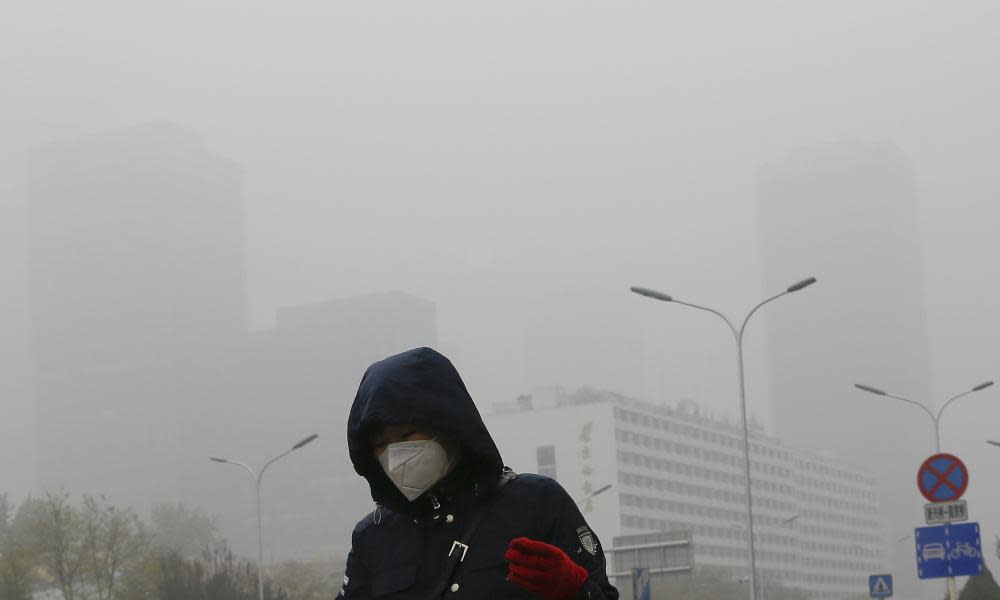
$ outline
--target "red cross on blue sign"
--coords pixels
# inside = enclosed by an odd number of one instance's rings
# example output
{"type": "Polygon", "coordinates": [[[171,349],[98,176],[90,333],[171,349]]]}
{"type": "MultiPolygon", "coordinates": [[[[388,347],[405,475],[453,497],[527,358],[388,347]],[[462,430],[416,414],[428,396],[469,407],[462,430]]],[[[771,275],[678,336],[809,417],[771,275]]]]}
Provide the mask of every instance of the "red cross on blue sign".
{"type": "Polygon", "coordinates": [[[957,500],[962,496],[968,487],[969,475],[966,466],[955,455],[940,453],[927,458],[918,469],[917,480],[918,487],[922,495],[930,502],[947,502],[957,500]]]}

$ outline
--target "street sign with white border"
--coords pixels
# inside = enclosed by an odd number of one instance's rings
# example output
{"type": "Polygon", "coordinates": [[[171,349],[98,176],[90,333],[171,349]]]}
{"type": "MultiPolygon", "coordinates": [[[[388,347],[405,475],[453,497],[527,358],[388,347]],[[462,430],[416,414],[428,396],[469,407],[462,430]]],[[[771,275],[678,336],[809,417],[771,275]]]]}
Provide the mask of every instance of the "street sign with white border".
{"type": "Polygon", "coordinates": [[[916,551],[918,578],[925,579],[977,575],[983,572],[983,560],[979,524],[975,522],[970,523],[932,526],[915,529],[914,536],[916,551]]]}
{"type": "Polygon", "coordinates": [[[967,503],[965,500],[956,500],[958,501],[925,504],[924,508],[925,514],[925,520],[928,525],[936,525],[968,520],[969,516],[968,514],[967,503]]]}
{"type": "Polygon", "coordinates": [[[870,597],[875,598],[887,598],[893,596],[893,580],[891,574],[876,574],[869,577],[869,585],[870,597]]]}

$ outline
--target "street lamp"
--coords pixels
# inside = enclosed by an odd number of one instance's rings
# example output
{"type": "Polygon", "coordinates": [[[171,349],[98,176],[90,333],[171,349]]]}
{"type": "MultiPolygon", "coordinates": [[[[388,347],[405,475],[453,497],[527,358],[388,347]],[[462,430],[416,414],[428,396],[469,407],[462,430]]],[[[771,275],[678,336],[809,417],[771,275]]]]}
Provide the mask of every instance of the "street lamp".
{"type": "MultiPolygon", "coordinates": [[[[941,452],[940,435],[940,422],[943,412],[951,403],[960,398],[987,388],[993,385],[994,381],[986,381],[975,386],[948,399],[941,407],[936,414],[923,404],[885,391],[871,386],[860,384],[855,384],[856,388],[871,394],[889,397],[918,406],[926,412],[934,425],[936,454],[941,452]]],[[[947,583],[947,592],[950,599],[955,600],[958,596],[954,577],[949,577],[947,583]]]]}
{"type": "Polygon", "coordinates": [[[587,498],[592,498],[608,490],[612,487],[612,484],[606,484],[591,493],[587,498]]]}
{"type": "Polygon", "coordinates": [[[926,405],[897,395],[892,394],[878,388],[861,384],[855,384],[855,387],[863,391],[876,395],[889,397],[918,406],[926,412],[934,424],[936,453],[940,453],[941,449],[940,438],[940,423],[941,417],[944,411],[951,403],[960,398],[987,388],[993,385],[994,381],[987,381],[977,385],[970,389],[956,395],[947,400],[941,407],[935,415],[926,405]]]}
{"type": "MultiPolygon", "coordinates": [[[[799,512],[786,518],[781,518],[777,523],[779,527],[786,528],[792,528],[800,517],[799,512]]],[[[758,581],[757,584],[759,588],[757,591],[760,597],[760,600],[764,600],[765,594],[767,590],[767,585],[765,581],[758,581]]],[[[746,531],[746,527],[741,523],[737,523],[731,523],[731,527],[742,532],[746,531]]],[[[757,542],[757,532],[753,532],[752,536],[756,544],[757,542]]],[[[779,581],[778,579],[774,579],[774,581],[779,581]]]]}
{"type": "Polygon", "coordinates": [[[745,330],[751,316],[764,305],[785,295],[802,290],[816,282],[816,277],[809,277],[790,286],[783,292],[766,299],[758,304],[747,314],[739,329],[734,322],[721,312],[711,308],[679,300],[665,293],[642,287],[630,287],[631,292],[653,299],[678,304],[711,313],[721,318],[727,324],[734,336],[737,352],[740,405],[743,432],[745,477],[750,571],[750,599],[756,600],[757,596],[755,577],[756,561],[754,546],[753,515],[751,488],[750,447],[748,421],[746,405],[743,348],[743,341],[745,330]]]}
{"type": "Polygon", "coordinates": [[[245,463],[224,458],[216,457],[209,457],[211,461],[243,467],[254,479],[256,483],[256,500],[255,505],[257,524],[258,559],[257,569],[258,589],[259,600],[264,600],[263,579],[263,555],[262,532],[261,499],[261,481],[264,473],[269,466],[281,458],[294,451],[299,449],[315,440],[319,434],[313,434],[298,442],[290,449],[271,459],[257,472],[251,467],[245,463]]]}
{"type": "MultiPolygon", "coordinates": [[[[778,526],[791,528],[800,517],[800,514],[795,514],[785,518],[781,518],[778,522],[778,526]]],[[[742,523],[732,522],[730,524],[731,528],[741,531],[747,530],[746,528],[742,523]]],[[[756,532],[753,533],[756,535],[756,532]]]]}
{"type": "Polygon", "coordinates": [[[800,518],[801,514],[795,514],[785,519],[782,519],[781,523],[784,525],[790,526],[796,522],[800,518]]]}
{"type": "Polygon", "coordinates": [[[987,443],[992,445],[995,446],[1000,447],[1000,442],[992,440],[987,440],[987,443]]]}
{"type": "Polygon", "coordinates": [[[603,493],[611,488],[612,484],[609,483],[587,494],[578,500],[575,500],[575,503],[579,505],[603,493]]]}

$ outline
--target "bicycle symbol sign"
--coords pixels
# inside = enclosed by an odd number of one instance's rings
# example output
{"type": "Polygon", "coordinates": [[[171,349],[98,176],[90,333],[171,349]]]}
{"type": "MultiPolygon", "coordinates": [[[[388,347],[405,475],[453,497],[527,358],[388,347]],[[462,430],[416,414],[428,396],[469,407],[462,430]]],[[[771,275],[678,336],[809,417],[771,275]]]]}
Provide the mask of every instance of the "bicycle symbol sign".
{"type": "Polygon", "coordinates": [[[984,568],[979,525],[974,523],[944,525],[918,528],[914,532],[918,576],[922,579],[963,576],[981,574],[984,568]]]}
{"type": "Polygon", "coordinates": [[[959,499],[965,492],[969,483],[969,476],[967,468],[961,460],[951,454],[939,453],[930,457],[923,462],[918,471],[917,480],[918,487],[922,495],[929,501],[933,503],[954,501],[959,499]]]}
{"type": "Polygon", "coordinates": [[[969,558],[976,558],[980,556],[979,551],[967,542],[957,542],[949,553],[949,559],[954,560],[964,557],[969,558]]]}

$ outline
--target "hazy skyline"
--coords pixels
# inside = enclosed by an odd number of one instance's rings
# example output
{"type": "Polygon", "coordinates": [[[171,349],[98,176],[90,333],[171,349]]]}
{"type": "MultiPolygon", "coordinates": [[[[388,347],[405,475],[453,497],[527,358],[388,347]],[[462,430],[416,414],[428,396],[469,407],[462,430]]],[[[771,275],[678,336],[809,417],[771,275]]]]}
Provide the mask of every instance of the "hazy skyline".
{"type": "MultiPolygon", "coordinates": [[[[619,388],[624,393],[676,399],[695,397],[720,414],[736,414],[735,376],[730,335],[713,318],[632,296],[628,285],[651,286],[738,316],[764,297],[754,189],[759,166],[817,144],[844,141],[895,143],[913,162],[922,248],[931,364],[931,389],[897,390],[933,404],[1000,371],[995,345],[1000,335],[1000,282],[991,276],[1000,245],[992,227],[1000,216],[999,107],[1000,5],[985,1],[961,5],[898,1],[815,4],[765,2],[700,5],[525,4],[492,7],[433,2],[389,7],[311,2],[289,7],[261,3],[169,4],[8,2],[0,20],[0,130],[0,326],[0,378],[5,417],[0,423],[0,471],[15,498],[32,487],[33,472],[23,467],[32,442],[23,424],[30,421],[26,217],[28,156],[44,145],[153,121],[169,121],[199,134],[209,149],[241,166],[245,205],[250,329],[270,329],[279,307],[388,290],[411,293],[437,304],[439,344],[456,362],[481,408],[525,394],[546,369],[526,360],[526,327],[543,306],[558,306],[561,321],[587,323],[641,343],[641,368],[575,371],[573,343],[552,364],[553,383],[619,388]]],[[[995,391],[967,401],[944,418],[943,445],[966,459],[971,468],[970,511],[990,538],[1000,529],[1000,484],[988,481],[1000,458],[983,440],[999,437],[1000,400],[995,391]]],[[[748,386],[751,410],[770,421],[764,327],[748,333],[748,386]]],[[[323,439],[314,451],[343,452],[344,440],[323,439]]],[[[560,348],[561,328],[556,326],[541,347],[560,348]]],[[[809,306],[808,291],[787,301],[809,306]]],[[[781,318],[782,306],[769,307],[769,318],[781,318]]]]}

